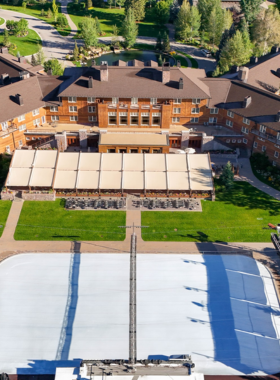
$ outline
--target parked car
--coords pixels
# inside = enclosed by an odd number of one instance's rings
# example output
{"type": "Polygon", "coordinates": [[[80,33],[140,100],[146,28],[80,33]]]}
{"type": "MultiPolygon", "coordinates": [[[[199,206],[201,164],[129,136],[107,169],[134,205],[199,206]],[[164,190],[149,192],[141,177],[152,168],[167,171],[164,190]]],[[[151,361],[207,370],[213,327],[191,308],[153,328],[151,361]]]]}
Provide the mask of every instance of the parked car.
{"type": "Polygon", "coordinates": [[[211,52],[210,51],[206,49],[202,49],[201,51],[204,56],[208,58],[211,58],[212,56],[211,52]]]}

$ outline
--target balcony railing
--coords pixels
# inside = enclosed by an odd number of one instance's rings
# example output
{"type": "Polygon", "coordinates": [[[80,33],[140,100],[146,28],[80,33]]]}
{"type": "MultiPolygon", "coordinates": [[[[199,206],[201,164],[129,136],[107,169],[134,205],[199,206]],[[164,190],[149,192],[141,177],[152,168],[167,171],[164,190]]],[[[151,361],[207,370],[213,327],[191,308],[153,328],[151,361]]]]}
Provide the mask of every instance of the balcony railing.
{"type": "Polygon", "coordinates": [[[270,134],[260,132],[259,130],[253,129],[252,128],[251,133],[252,133],[260,137],[268,140],[276,144],[280,144],[280,140],[279,140],[274,136],[270,134]]]}

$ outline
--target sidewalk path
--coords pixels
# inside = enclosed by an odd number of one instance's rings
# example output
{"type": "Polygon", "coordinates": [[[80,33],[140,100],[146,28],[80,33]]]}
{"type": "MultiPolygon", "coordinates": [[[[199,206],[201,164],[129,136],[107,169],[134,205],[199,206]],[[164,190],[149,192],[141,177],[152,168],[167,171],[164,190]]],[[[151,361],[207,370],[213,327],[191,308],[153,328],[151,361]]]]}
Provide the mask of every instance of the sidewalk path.
{"type": "Polygon", "coordinates": [[[8,217],[5,228],[4,230],[0,241],[9,242],[14,242],[14,234],[19,218],[22,208],[23,204],[23,200],[18,199],[14,201],[13,200],[12,204],[8,217]]]}
{"type": "Polygon", "coordinates": [[[70,17],[68,13],[67,6],[67,4],[70,2],[67,0],[61,0],[61,13],[63,13],[66,17],[68,21],[68,23],[71,29],[71,33],[66,37],[69,39],[73,38],[76,34],[78,30],[75,24],[70,17]]]}
{"type": "Polygon", "coordinates": [[[278,200],[280,200],[280,192],[265,184],[256,178],[252,171],[250,161],[248,158],[241,158],[239,159],[238,159],[240,167],[242,166],[242,168],[240,168],[239,175],[236,179],[241,181],[245,181],[249,183],[253,186],[271,196],[278,200]]]}

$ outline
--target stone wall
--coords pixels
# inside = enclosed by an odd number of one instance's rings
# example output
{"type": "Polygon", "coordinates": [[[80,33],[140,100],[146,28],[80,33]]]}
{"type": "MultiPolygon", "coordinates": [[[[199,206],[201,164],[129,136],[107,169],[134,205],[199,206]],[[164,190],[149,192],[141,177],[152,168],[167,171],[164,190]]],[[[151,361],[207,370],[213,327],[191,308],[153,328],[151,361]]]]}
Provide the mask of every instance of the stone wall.
{"type": "Polygon", "coordinates": [[[1,200],[14,200],[14,193],[1,192],[1,200]]]}

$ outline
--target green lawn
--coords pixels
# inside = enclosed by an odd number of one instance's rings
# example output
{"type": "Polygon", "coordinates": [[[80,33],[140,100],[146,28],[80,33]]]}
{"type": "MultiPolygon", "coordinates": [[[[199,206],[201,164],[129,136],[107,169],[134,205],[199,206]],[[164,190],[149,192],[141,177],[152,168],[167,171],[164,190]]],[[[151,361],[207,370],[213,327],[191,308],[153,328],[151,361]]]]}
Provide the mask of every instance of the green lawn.
{"type": "Polygon", "coordinates": [[[186,68],[188,67],[188,63],[186,59],[183,57],[177,54],[173,54],[172,57],[177,61],[179,60],[181,62],[181,66],[182,68],[186,68]]]}
{"type": "Polygon", "coordinates": [[[198,242],[270,242],[270,236],[271,230],[267,230],[267,224],[271,223],[275,224],[279,223],[280,209],[280,202],[262,192],[245,182],[235,182],[233,188],[229,191],[216,191],[216,202],[202,200],[203,212],[142,212],[142,224],[150,227],[142,231],[142,238],[147,241],[175,241],[198,242]]]}
{"type": "Polygon", "coordinates": [[[117,227],[125,225],[126,219],[126,213],[122,211],[66,211],[64,207],[65,200],[58,198],[55,202],[49,201],[44,202],[36,201],[25,201],[14,236],[15,240],[55,240],[59,241],[63,240],[72,241],[76,240],[83,241],[96,241],[94,240],[104,241],[108,240],[121,241],[125,239],[125,230],[117,227]]]}
{"type": "Polygon", "coordinates": [[[0,17],[0,25],[3,25],[5,21],[4,19],[0,17]]]}
{"type": "MultiPolygon", "coordinates": [[[[41,16],[41,10],[43,9],[45,10],[45,14],[47,14],[47,10],[52,6],[49,2],[44,5],[38,4],[31,5],[29,6],[25,9],[23,7],[4,4],[0,4],[1,8],[4,9],[18,12],[38,18],[50,24],[57,29],[57,30],[61,35],[66,36],[70,33],[71,29],[70,28],[62,30],[61,29],[56,27],[54,23],[54,18],[49,18],[41,16]]],[[[59,13],[60,15],[61,11],[61,7],[59,2],[57,2],[59,13]]]]}
{"type": "MultiPolygon", "coordinates": [[[[115,25],[121,30],[125,16],[124,13],[124,8],[101,8],[95,7],[89,10],[76,10],[74,3],[68,3],[68,12],[72,20],[77,27],[82,20],[84,16],[98,17],[102,31],[106,33],[106,36],[110,36],[113,30],[112,29],[113,25],[115,25]]],[[[156,37],[161,29],[155,23],[155,19],[151,8],[146,11],[146,16],[144,21],[138,23],[138,36],[147,36],[156,37]]]]}
{"type": "MultiPolygon", "coordinates": [[[[11,43],[16,45],[18,47],[15,49],[9,49],[10,54],[16,56],[18,52],[19,52],[21,56],[28,56],[37,53],[42,43],[42,42],[39,35],[33,30],[29,29],[29,34],[25,37],[17,37],[13,35],[10,35],[10,39],[11,43]]],[[[0,36],[0,44],[2,43],[3,39],[3,33],[1,33],[0,36]]]]}
{"type": "Polygon", "coordinates": [[[0,236],[1,237],[4,230],[4,229],[7,219],[11,206],[12,202],[10,201],[4,201],[0,200],[0,236]]]}
{"type": "Polygon", "coordinates": [[[190,60],[192,64],[192,68],[198,68],[198,62],[192,57],[188,54],[185,53],[181,51],[176,50],[176,52],[181,54],[185,56],[190,60]]]}

